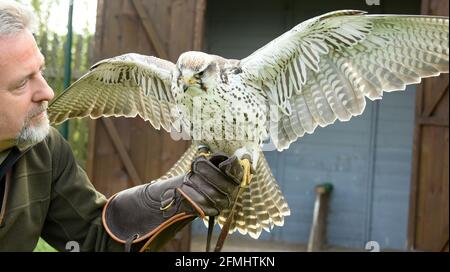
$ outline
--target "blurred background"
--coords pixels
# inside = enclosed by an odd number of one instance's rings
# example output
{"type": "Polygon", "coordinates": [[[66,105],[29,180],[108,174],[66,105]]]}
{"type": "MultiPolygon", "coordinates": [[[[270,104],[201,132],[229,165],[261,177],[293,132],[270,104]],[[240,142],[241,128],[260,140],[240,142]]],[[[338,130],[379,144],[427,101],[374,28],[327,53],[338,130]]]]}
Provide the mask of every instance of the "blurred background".
{"type": "MultiPolygon", "coordinates": [[[[345,122],[317,129],[314,134],[304,136],[283,152],[267,151],[266,156],[291,209],[291,216],[286,217],[284,227],[275,227],[270,233],[264,232],[257,241],[237,233],[229,236],[223,251],[363,251],[373,248],[385,251],[448,251],[448,74],[407,88],[405,92],[385,93],[382,101],[368,102],[364,114],[345,122]]],[[[73,13],[73,37],[71,51],[72,81],[77,79],[97,60],[131,52],[157,56],[175,62],[182,51],[199,50],[229,58],[242,58],[306,19],[337,9],[356,9],[377,13],[448,15],[448,0],[376,1],[354,0],[335,1],[253,0],[165,0],[116,0],[112,1],[74,0],[73,13]]],[[[67,135],[78,161],[86,170],[96,188],[107,196],[129,187],[158,178],[177,160],[189,145],[187,141],[174,141],[167,132],[156,130],[140,119],[110,118],[93,121],[86,119],[70,121],[67,135]]],[[[47,62],[46,77],[57,94],[64,89],[64,51],[67,34],[69,0],[22,0],[19,2],[31,4],[39,15],[40,25],[37,40],[47,62]]],[[[204,251],[206,228],[201,220],[196,220],[192,225],[184,229],[165,250],[170,251],[204,251]]],[[[36,251],[51,251],[44,242],[40,242],[36,251]]]]}

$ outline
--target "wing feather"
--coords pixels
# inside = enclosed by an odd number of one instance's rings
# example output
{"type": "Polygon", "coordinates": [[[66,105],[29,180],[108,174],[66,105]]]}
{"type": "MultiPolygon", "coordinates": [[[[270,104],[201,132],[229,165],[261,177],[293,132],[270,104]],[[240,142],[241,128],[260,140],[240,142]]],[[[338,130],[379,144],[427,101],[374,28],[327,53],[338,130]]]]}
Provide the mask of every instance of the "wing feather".
{"type": "Polygon", "coordinates": [[[51,102],[48,113],[51,122],[57,124],[72,118],[80,118],[88,116],[92,118],[115,116],[134,117],[138,115],[157,129],[162,127],[170,133],[172,121],[171,109],[175,104],[171,89],[172,72],[175,67],[174,63],[153,57],[131,53],[103,60],[92,66],[89,72],[78,80],[51,102]]]}
{"type": "Polygon", "coordinates": [[[345,10],[328,13],[305,21],[240,61],[244,80],[253,83],[258,82],[261,86],[261,90],[267,97],[269,106],[275,105],[281,117],[268,122],[268,131],[279,151],[285,149],[294,141],[305,133],[313,133],[317,126],[323,127],[333,123],[337,120],[347,121],[353,116],[359,115],[364,111],[367,97],[372,100],[382,98],[383,92],[404,90],[408,84],[419,83],[423,77],[436,76],[449,71],[449,19],[444,17],[409,15],[367,15],[364,11],[345,10]]]}

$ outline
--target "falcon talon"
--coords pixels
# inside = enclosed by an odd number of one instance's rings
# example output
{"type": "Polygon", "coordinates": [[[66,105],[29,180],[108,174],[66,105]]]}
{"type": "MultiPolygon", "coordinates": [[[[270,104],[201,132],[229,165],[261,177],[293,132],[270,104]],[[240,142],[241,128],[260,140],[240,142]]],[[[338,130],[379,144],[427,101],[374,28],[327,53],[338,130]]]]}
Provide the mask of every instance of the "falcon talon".
{"type": "Polygon", "coordinates": [[[211,152],[201,152],[197,155],[200,156],[204,156],[206,158],[210,157],[212,154],[211,152]]]}
{"type": "Polygon", "coordinates": [[[212,154],[212,153],[207,145],[200,144],[200,146],[199,144],[197,148],[198,154],[198,156],[204,156],[205,158],[209,158],[212,154]]]}
{"type": "Polygon", "coordinates": [[[244,159],[239,161],[244,170],[244,172],[241,184],[239,185],[242,187],[248,187],[253,177],[253,176],[251,173],[251,164],[248,159],[244,159]]]}

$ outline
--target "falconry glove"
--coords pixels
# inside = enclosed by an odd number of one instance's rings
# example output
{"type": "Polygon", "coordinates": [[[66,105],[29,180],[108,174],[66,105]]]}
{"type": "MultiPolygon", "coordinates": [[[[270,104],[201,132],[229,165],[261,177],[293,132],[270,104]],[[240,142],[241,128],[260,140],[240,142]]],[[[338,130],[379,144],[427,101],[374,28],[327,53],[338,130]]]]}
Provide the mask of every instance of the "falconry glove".
{"type": "Polygon", "coordinates": [[[174,237],[177,232],[197,217],[216,216],[224,209],[229,208],[232,204],[240,183],[243,173],[242,168],[236,156],[229,157],[222,154],[214,154],[209,159],[203,156],[198,157],[192,162],[190,171],[186,174],[163,180],[156,180],[150,183],[127,189],[112,196],[104,207],[102,219],[104,227],[111,237],[118,242],[123,243],[126,251],[135,250],[157,251],[167,242],[174,237]]]}

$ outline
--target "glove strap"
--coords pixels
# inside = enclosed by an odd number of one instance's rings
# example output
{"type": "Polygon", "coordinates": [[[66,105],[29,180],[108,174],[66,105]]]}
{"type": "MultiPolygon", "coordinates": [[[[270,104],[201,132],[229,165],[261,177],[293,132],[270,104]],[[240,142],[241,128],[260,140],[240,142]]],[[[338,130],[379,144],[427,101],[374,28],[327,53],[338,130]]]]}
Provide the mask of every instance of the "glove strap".
{"type": "Polygon", "coordinates": [[[224,224],[223,224],[221,232],[218,238],[214,252],[220,252],[226,239],[228,235],[229,229],[231,225],[232,220],[234,216],[234,212],[236,207],[237,200],[242,193],[244,189],[244,187],[239,187],[239,189],[235,198],[229,214],[224,224]]]}
{"type": "Polygon", "coordinates": [[[210,216],[208,220],[208,232],[207,237],[206,252],[209,252],[210,250],[210,246],[212,235],[213,230],[215,221],[215,216],[210,216]]]}
{"type": "Polygon", "coordinates": [[[139,234],[134,234],[134,235],[127,239],[124,246],[124,250],[125,252],[129,252],[131,251],[131,247],[134,240],[136,240],[139,236],[139,234]]]}
{"type": "Polygon", "coordinates": [[[191,214],[179,214],[173,217],[177,217],[168,224],[165,224],[165,226],[157,229],[155,233],[148,238],[144,245],[140,248],[139,252],[151,251],[153,252],[158,251],[170,240],[163,234],[168,233],[175,233],[182,229],[186,225],[196,218],[196,216],[191,214]]]}

